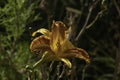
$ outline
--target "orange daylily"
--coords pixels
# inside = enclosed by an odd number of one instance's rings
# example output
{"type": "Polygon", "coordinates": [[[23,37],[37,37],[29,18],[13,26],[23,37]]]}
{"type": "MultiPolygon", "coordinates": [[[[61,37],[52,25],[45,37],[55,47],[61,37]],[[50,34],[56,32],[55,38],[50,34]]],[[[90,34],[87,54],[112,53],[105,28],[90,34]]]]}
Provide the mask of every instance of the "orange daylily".
{"type": "Polygon", "coordinates": [[[37,34],[35,33],[40,33],[44,34],[40,36],[35,38],[31,43],[30,48],[31,52],[37,53],[41,55],[40,56],[41,58],[44,54],[44,59],[43,57],[42,62],[55,61],[60,61],[64,62],[70,69],[72,67],[71,62],[67,59],[73,57],[74,57],[85,60],[88,64],[90,61],[90,59],[88,53],[84,50],[80,48],[76,48],[67,38],[69,32],[68,31],[64,23],[60,21],[53,21],[51,32],[49,30],[42,28],[34,32],[33,35],[34,36],[37,34]]]}

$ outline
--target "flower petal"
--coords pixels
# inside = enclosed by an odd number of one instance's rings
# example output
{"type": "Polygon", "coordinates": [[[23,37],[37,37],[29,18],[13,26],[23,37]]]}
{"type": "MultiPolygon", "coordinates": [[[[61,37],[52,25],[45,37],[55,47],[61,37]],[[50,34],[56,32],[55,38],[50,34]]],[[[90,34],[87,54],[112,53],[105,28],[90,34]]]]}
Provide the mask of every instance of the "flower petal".
{"type": "Polygon", "coordinates": [[[85,60],[87,63],[90,63],[90,59],[88,53],[84,50],[80,48],[76,48],[74,49],[70,49],[64,52],[64,55],[61,57],[68,58],[74,57],[85,60]]]}
{"type": "Polygon", "coordinates": [[[61,47],[61,46],[66,38],[65,34],[66,28],[65,24],[60,21],[55,21],[57,22],[53,21],[52,28],[52,30],[50,42],[51,49],[56,52],[60,51],[61,47]]]}
{"type": "Polygon", "coordinates": [[[62,46],[61,44],[62,50],[62,52],[66,51],[66,50],[75,48],[73,44],[68,40],[66,39],[63,44],[62,46]]]}
{"type": "Polygon", "coordinates": [[[50,44],[50,40],[46,37],[44,36],[40,36],[36,38],[31,42],[30,47],[31,52],[40,53],[47,50],[51,50],[49,44],[50,44]]]}
{"type": "Polygon", "coordinates": [[[32,36],[34,36],[38,33],[42,33],[44,35],[49,37],[50,35],[50,31],[46,29],[42,28],[38,30],[33,33],[32,36]]]}
{"type": "Polygon", "coordinates": [[[60,58],[60,60],[66,64],[70,69],[72,66],[71,62],[67,59],[65,58],[60,58]]]}

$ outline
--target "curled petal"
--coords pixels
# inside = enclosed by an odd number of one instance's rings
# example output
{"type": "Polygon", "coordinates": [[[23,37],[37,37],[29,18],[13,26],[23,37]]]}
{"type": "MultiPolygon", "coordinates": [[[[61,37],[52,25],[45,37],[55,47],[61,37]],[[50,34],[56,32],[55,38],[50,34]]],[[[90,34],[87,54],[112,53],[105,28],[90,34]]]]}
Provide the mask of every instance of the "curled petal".
{"type": "Polygon", "coordinates": [[[80,48],[76,48],[74,49],[70,49],[64,52],[64,53],[63,57],[68,58],[74,57],[85,60],[87,63],[90,63],[90,59],[88,53],[84,50],[80,48]]]}
{"type": "Polygon", "coordinates": [[[50,41],[50,45],[52,50],[56,52],[59,51],[60,51],[61,47],[61,46],[66,38],[65,34],[66,28],[65,24],[60,21],[55,21],[57,22],[53,21],[52,27],[52,31],[50,41]]]}
{"type": "Polygon", "coordinates": [[[33,33],[32,36],[34,36],[38,33],[42,33],[44,35],[49,37],[50,35],[50,31],[46,29],[42,28],[38,30],[33,33]]]}
{"type": "Polygon", "coordinates": [[[65,58],[60,58],[60,60],[66,64],[70,69],[72,66],[71,62],[67,59],[65,58]]]}
{"type": "Polygon", "coordinates": [[[49,44],[50,44],[50,40],[46,37],[44,36],[40,36],[36,38],[31,42],[30,47],[31,52],[38,53],[48,50],[51,50],[49,44]]]}

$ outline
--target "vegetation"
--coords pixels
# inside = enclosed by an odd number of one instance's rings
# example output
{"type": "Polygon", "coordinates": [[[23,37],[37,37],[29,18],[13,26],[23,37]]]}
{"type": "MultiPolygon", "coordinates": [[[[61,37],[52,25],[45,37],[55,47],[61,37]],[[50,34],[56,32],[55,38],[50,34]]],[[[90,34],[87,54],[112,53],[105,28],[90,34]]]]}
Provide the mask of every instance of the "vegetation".
{"type": "MultiPolygon", "coordinates": [[[[120,27],[120,1],[118,0],[35,0],[37,1],[31,0],[0,0],[0,72],[0,80],[120,80],[120,64],[120,30],[119,25],[120,27]],[[67,46],[73,44],[75,47],[82,48],[87,52],[90,58],[90,63],[86,64],[84,60],[88,61],[86,59],[82,60],[80,60],[76,58],[71,58],[69,59],[71,63],[63,61],[64,62],[56,61],[52,61],[45,63],[47,62],[40,64],[38,63],[41,58],[40,53],[37,54],[30,51],[30,45],[33,40],[37,37],[42,35],[39,33],[35,33],[37,34],[33,37],[32,38],[32,33],[39,29],[44,28],[45,28],[51,31],[51,27],[53,20],[63,22],[69,30],[69,35],[68,40],[72,43],[64,45],[67,46]],[[37,65],[34,68],[33,65],[37,65]],[[67,64],[68,66],[64,65],[67,64]]],[[[54,34],[53,37],[57,37],[54,34]]],[[[44,55],[41,56],[44,57],[44,55]]]]}

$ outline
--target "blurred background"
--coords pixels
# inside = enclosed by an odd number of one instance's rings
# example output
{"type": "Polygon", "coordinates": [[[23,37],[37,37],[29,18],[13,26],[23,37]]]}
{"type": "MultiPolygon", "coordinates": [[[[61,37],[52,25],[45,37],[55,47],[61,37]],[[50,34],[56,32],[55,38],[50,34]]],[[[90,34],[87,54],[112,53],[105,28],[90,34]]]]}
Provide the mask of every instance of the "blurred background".
{"type": "Polygon", "coordinates": [[[120,80],[120,1],[118,0],[0,0],[0,80],[120,80]],[[30,35],[36,30],[41,28],[45,28],[51,30],[51,25],[53,20],[57,21],[61,21],[65,23],[68,28],[71,26],[72,30],[70,36],[70,41],[76,46],[82,48],[86,50],[90,56],[91,60],[91,62],[88,66],[83,60],[75,59],[71,59],[72,65],[73,63],[73,67],[74,68],[70,69],[63,65],[63,63],[59,62],[50,63],[36,67],[34,70],[29,69],[29,66],[33,65],[35,62],[39,60],[37,55],[31,53],[29,49],[30,44],[33,39],[34,38],[30,35]],[[85,28],[82,33],[78,35],[83,28],[84,27],[85,28]]]}

